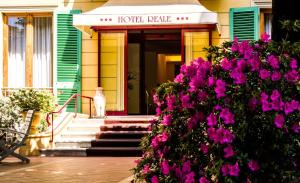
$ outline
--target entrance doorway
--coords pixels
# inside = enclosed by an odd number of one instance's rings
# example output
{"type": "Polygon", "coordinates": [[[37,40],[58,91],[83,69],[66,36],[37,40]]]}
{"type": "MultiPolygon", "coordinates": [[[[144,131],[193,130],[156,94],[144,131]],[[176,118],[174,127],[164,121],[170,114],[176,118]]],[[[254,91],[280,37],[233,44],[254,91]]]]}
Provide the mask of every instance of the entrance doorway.
{"type": "Polygon", "coordinates": [[[182,61],[181,60],[181,30],[148,30],[140,31],[129,31],[128,34],[128,102],[128,114],[141,114],[146,115],[155,113],[155,108],[152,100],[152,96],[156,87],[165,82],[169,81],[173,81],[174,78],[179,72],[182,61]]]}

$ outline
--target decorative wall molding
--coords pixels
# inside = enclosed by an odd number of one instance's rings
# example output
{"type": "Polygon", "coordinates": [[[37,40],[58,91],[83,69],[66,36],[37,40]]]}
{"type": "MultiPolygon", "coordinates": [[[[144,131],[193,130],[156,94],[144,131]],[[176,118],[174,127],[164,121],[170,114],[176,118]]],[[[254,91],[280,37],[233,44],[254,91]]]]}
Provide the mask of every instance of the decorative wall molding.
{"type": "Polygon", "coordinates": [[[272,7],[272,0],[252,0],[252,6],[258,6],[259,8],[266,9],[271,9],[272,7]]]}

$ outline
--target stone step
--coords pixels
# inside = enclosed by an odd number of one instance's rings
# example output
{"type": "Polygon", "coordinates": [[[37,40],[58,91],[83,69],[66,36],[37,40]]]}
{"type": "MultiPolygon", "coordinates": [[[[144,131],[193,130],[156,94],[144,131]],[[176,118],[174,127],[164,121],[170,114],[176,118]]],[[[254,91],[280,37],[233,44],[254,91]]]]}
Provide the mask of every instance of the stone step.
{"type": "Polygon", "coordinates": [[[75,123],[75,124],[73,123],[71,124],[67,127],[67,131],[80,132],[99,132],[99,129],[101,125],[97,124],[87,124],[75,123]]]}
{"type": "Polygon", "coordinates": [[[130,115],[128,116],[107,116],[105,119],[104,123],[106,124],[123,123],[127,124],[134,123],[148,123],[154,119],[158,118],[154,116],[144,115],[130,115]]]}
{"type": "Polygon", "coordinates": [[[117,157],[128,156],[140,156],[142,155],[142,151],[137,147],[93,147],[86,149],[87,156],[113,156],[117,157]]]}
{"type": "Polygon", "coordinates": [[[87,156],[86,149],[87,148],[55,148],[53,149],[41,149],[40,152],[41,156],[53,157],[54,156],[71,157],[69,156],[76,157],[83,157],[87,156]]]}
{"type": "Polygon", "coordinates": [[[103,131],[147,131],[149,126],[149,124],[135,124],[137,123],[131,124],[123,124],[125,123],[121,124],[120,123],[116,124],[108,124],[100,126],[100,130],[103,131]]]}
{"type": "Polygon", "coordinates": [[[60,138],[71,138],[84,139],[88,138],[90,139],[94,139],[96,138],[97,132],[93,132],[77,131],[67,131],[63,133],[60,138]]]}
{"type": "Polygon", "coordinates": [[[73,123],[88,124],[104,124],[104,119],[91,118],[85,119],[87,118],[75,118],[73,121],[73,123]]]}
{"type": "Polygon", "coordinates": [[[97,139],[123,139],[121,138],[128,139],[139,139],[143,137],[149,133],[148,131],[104,131],[97,134],[97,139]]]}
{"type": "Polygon", "coordinates": [[[91,147],[138,147],[140,145],[141,139],[96,139],[91,141],[91,147]]]}
{"type": "Polygon", "coordinates": [[[87,141],[83,141],[71,142],[73,141],[65,142],[55,142],[55,148],[87,148],[91,147],[91,140],[87,141]]]}

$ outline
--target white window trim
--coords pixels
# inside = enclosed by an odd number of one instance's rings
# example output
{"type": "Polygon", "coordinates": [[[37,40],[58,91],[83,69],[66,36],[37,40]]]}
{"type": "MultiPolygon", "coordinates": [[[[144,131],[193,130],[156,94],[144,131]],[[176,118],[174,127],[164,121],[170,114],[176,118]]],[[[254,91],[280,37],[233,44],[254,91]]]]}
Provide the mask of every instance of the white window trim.
{"type": "Polygon", "coordinates": [[[11,6],[3,7],[5,6],[0,6],[0,12],[5,13],[22,13],[27,12],[25,13],[34,12],[46,12],[44,13],[50,12],[54,12],[55,8],[56,10],[58,6],[54,5],[52,6],[35,6],[31,7],[27,6],[17,7],[11,6]]]}
{"type": "Polygon", "coordinates": [[[266,9],[271,9],[272,7],[272,0],[252,0],[251,2],[252,6],[258,6],[259,8],[266,9]]]}
{"type": "MultiPolygon", "coordinates": [[[[30,12],[39,13],[52,13],[52,27],[53,31],[52,42],[53,42],[52,49],[52,60],[53,64],[52,83],[53,92],[56,93],[55,89],[54,91],[56,80],[56,31],[56,15],[55,13],[58,7],[57,5],[52,5],[54,6],[43,6],[29,7],[25,6],[17,7],[7,7],[1,6],[0,9],[0,42],[1,40],[0,46],[0,50],[3,50],[3,21],[2,16],[3,18],[3,13],[32,13],[30,12]]],[[[0,54],[0,74],[0,85],[0,97],[2,93],[1,90],[3,88],[3,51],[1,51],[0,54]]]]}

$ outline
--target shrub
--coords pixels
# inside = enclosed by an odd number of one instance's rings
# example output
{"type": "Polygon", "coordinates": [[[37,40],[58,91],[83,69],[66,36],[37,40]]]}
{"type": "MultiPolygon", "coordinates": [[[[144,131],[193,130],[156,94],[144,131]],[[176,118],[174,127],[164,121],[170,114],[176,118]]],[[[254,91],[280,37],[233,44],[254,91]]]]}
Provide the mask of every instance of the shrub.
{"type": "Polygon", "coordinates": [[[209,56],[214,62],[206,61],[200,58],[192,62],[190,66],[182,65],[180,74],[176,76],[174,82],[166,83],[160,86],[154,96],[154,101],[157,106],[156,110],[159,118],[151,123],[151,133],[142,140],[143,157],[138,160],[135,170],[135,181],[158,182],[180,182],[189,183],[198,182],[202,183],[213,182],[300,182],[300,176],[300,111],[299,101],[300,97],[299,86],[300,77],[299,72],[299,53],[294,53],[295,49],[284,46],[278,47],[278,43],[271,43],[265,34],[261,40],[255,42],[241,41],[226,42],[220,47],[212,47],[208,49],[209,56]]]}
{"type": "Polygon", "coordinates": [[[0,97],[0,128],[14,128],[16,124],[20,122],[21,120],[20,112],[20,108],[17,106],[13,105],[13,104],[9,99],[9,98],[4,97],[0,97]]]}
{"type": "Polygon", "coordinates": [[[20,107],[22,111],[26,111],[31,110],[39,111],[43,113],[47,113],[53,111],[54,109],[54,98],[53,94],[48,91],[38,91],[31,89],[19,89],[21,90],[14,91],[10,96],[11,101],[20,107]]]}

